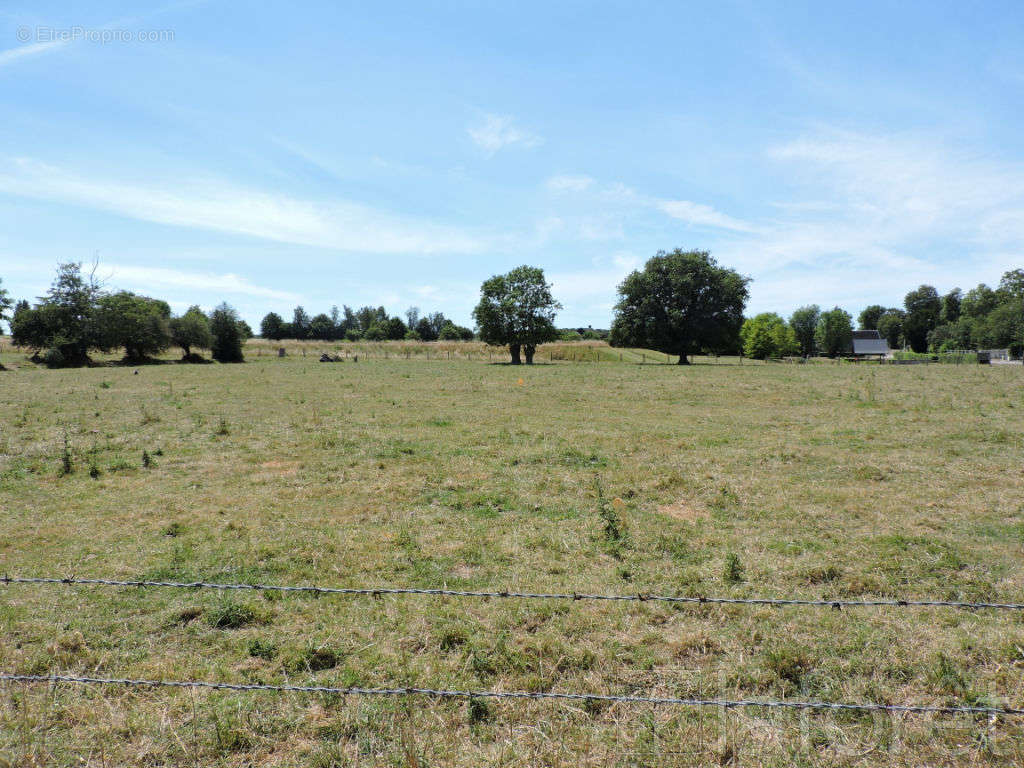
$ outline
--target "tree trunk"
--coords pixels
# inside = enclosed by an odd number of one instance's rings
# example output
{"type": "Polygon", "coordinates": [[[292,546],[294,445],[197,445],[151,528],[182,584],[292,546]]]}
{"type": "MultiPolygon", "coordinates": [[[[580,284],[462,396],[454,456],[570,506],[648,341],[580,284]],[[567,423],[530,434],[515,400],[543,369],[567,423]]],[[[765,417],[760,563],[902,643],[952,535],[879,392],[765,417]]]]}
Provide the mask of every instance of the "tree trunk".
{"type": "Polygon", "coordinates": [[[690,363],[686,354],[684,353],[679,355],[679,359],[677,362],[678,365],[689,365],[690,363]]]}
{"type": "Polygon", "coordinates": [[[524,347],[525,357],[525,361],[527,365],[532,365],[535,352],[535,345],[527,345],[524,347]]]}
{"type": "Polygon", "coordinates": [[[509,346],[511,357],[511,364],[516,365],[521,364],[521,360],[520,351],[521,347],[517,344],[512,344],[509,346]]]}

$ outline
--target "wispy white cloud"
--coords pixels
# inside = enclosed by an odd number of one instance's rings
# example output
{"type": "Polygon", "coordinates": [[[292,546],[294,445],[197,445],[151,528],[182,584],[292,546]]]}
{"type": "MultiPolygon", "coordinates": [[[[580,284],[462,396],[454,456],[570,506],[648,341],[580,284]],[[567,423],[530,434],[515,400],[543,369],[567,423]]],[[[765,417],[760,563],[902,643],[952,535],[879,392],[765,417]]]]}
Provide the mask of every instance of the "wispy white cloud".
{"type": "Polygon", "coordinates": [[[158,186],[88,178],[64,169],[22,158],[0,163],[0,192],[106,211],[136,219],[169,225],[219,231],[277,241],[367,253],[405,253],[409,254],[472,253],[483,249],[482,239],[459,229],[392,214],[355,202],[341,200],[311,201],[240,187],[215,180],[184,180],[158,186]]]}
{"type": "Polygon", "coordinates": [[[65,46],[70,40],[58,40],[28,44],[14,48],[0,51],[0,67],[4,67],[27,57],[32,57],[55,51],[65,46]]]}
{"type": "Polygon", "coordinates": [[[231,273],[221,273],[186,271],[168,268],[132,265],[102,264],[102,270],[109,275],[107,282],[120,288],[150,292],[162,289],[185,289],[200,296],[211,294],[218,296],[248,296],[283,301],[297,301],[301,298],[295,293],[253,284],[247,278],[231,273]]]}
{"type": "Polygon", "coordinates": [[[468,127],[467,131],[471,139],[482,149],[491,155],[508,146],[519,145],[528,148],[535,147],[542,143],[541,137],[525,129],[516,126],[511,117],[493,114],[486,114],[481,121],[468,127]]]}
{"type": "Polygon", "coordinates": [[[716,210],[710,206],[683,200],[668,200],[657,203],[657,207],[672,218],[681,220],[695,226],[702,226],[744,232],[753,231],[753,226],[745,222],[716,210]]]}
{"type": "Polygon", "coordinates": [[[554,192],[581,192],[590,188],[594,185],[595,181],[592,177],[585,175],[557,175],[549,178],[545,181],[545,186],[550,190],[554,192]]]}

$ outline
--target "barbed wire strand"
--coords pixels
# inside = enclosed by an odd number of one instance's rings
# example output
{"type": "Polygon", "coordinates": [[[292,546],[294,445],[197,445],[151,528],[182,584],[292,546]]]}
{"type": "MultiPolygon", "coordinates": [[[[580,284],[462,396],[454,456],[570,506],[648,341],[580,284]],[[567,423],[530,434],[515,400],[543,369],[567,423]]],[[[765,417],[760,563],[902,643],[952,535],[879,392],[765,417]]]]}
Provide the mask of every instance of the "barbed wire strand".
{"type": "Polygon", "coordinates": [[[1,584],[51,584],[192,589],[240,590],[371,596],[406,594],[461,597],[562,600],[661,602],[691,604],[742,604],[751,605],[824,607],[833,609],[875,607],[945,607],[967,610],[986,609],[1009,610],[1024,610],[1024,603],[974,602],[967,601],[884,599],[869,600],[774,598],[760,597],[747,598],[712,596],[675,596],[648,594],[541,593],[514,591],[480,591],[439,588],[413,588],[391,587],[355,588],[326,587],[311,585],[284,585],[205,582],[201,581],[183,582],[145,580],[121,580],[102,578],[52,577],[14,577],[6,575],[0,578],[1,584]]]}
{"type": "Polygon", "coordinates": [[[368,696],[424,696],[440,698],[478,699],[482,698],[587,701],[696,707],[753,708],[780,708],[804,710],[883,711],[904,713],[939,714],[1024,715],[1024,709],[1007,707],[977,706],[947,706],[783,700],[730,700],[573,693],[537,692],[470,691],[413,687],[381,688],[285,685],[241,683],[222,683],[205,681],[155,680],[123,678],[105,678],[64,675],[27,675],[0,673],[0,680],[25,683],[70,683],[92,685],[114,685],[134,687],[164,687],[214,689],[248,692],[255,691],[290,692],[368,696]]]}

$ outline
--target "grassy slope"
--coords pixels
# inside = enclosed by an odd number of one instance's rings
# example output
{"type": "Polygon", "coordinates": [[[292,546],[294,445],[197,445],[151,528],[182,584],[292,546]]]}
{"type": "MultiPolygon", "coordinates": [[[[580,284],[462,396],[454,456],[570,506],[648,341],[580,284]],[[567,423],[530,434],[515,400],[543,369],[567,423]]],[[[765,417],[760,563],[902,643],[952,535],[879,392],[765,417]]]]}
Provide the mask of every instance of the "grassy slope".
{"type": "MultiPolygon", "coordinates": [[[[1017,370],[979,367],[695,366],[546,365],[527,368],[394,359],[321,366],[309,358],[263,356],[243,366],[163,366],[56,371],[21,369],[0,374],[0,569],[20,574],[64,574],[309,583],[701,594],[941,597],[1024,601],[1022,471],[1024,381],[1017,370]],[[599,480],[605,499],[624,499],[626,539],[606,541],[595,487],[599,480]],[[67,428],[75,472],[60,477],[62,430],[67,428]],[[727,583],[725,561],[738,554],[744,582],[727,583]],[[155,467],[141,467],[142,450],[155,454],[155,467]]],[[[650,604],[544,604],[419,598],[226,597],[207,593],[10,586],[0,590],[0,669],[297,683],[435,686],[707,696],[776,696],[928,703],[976,700],[1021,704],[1024,627],[1019,616],[981,612],[664,607],[650,604]],[[225,615],[251,619],[233,630],[211,626],[225,615]]],[[[595,710],[551,703],[490,703],[493,721],[470,725],[464,703],[211,693],[0,687],[0,754],[13,763],[71,764],[77,754],[105,764],[579,764],[581,751],[595,764],[687,764],[737,755],[741,764],[1020,764],[1021,724],[923,718],[875,718],[746,711],[725,713],[619,706],[595,710]]]]}

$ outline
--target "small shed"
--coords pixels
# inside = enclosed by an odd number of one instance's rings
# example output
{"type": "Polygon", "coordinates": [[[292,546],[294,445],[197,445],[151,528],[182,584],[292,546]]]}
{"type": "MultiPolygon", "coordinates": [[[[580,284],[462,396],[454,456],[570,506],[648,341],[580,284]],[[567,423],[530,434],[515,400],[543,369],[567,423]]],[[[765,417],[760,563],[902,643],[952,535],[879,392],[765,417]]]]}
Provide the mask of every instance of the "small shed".
{"type": "Polygon", "coordinates": [[[879,331],[875,330],[859,330],[853,332],[853,346],[852,353],[854,357],[884,357],[888,355],[890,350],[886,339],[882,337],[879,331]]]}

